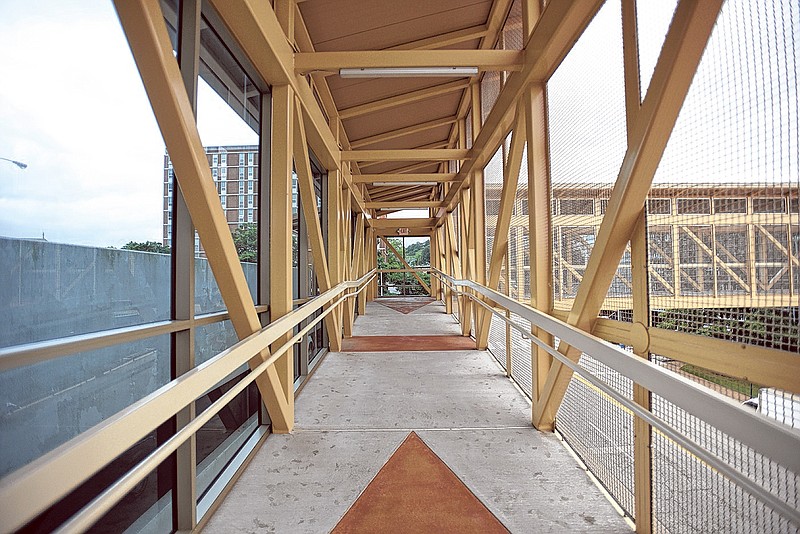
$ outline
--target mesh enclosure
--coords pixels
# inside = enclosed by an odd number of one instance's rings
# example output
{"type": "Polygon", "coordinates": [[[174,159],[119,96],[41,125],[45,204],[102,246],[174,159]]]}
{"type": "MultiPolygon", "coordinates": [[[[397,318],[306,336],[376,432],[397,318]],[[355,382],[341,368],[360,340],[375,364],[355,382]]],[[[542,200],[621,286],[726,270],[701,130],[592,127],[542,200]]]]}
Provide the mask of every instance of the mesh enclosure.
{"type": "MultiPolygon", "coordinates": [[[[799,184],[797,63],[800,7],[789,0],[738,0],[725,3],[657,172],[647,205],[652,326],[800,353],[800,332],[797,309],[800,274],[797,200],[799,184]]],[[[651,3],[642,2],[640,21],[663,17],[651,3]]]]}
{"type": "MultiPolygon", "coordinates": [[[[621,6],[619,1],[609,1],[603,6],[582,36],[548,82],[548,109],[550,149],[554,309],[570,310],[582,281],[611,192],[625,153],[627,141],[624,102],[624,74],[622,60],[621,6]]],[[[624,510],[632,517],[634,512],[633,427],[635,423],[631,414],[577,377],[573,377],[557,414],[557,429],[624,510]]],[[[616,317],[619,310],[630,310],[630,254],[618,269],[604,306],[604,315],[616,317]]],[[[626,397],[632,397],[632,381],[584,354],[580,362],[626,397]]]]}
{"type": "MultiPolygon", "coordinates": [[[[724,477],[681,447],[658,433],[653,434],[653,502],[654,530],[658,532],[798,532],[798,527],[789,523],[741,488],[724,477]]],[[[731,438],[710,425],[653,394],[652,411],[672,426],[743,473],[773,494],[796,508],[800,505],[798,498],[798,476],[763,457],[752,449],[731,438]]]]}
{"type": "MultiPolygon", "coordinates": [[[[633,517],[634,507],[634,473],[633,464],[634,420],[632,414],[584,380],[573,376],[557,415],[557,429],[587,466],[620,505],[627,514],[633,517]]],[[[632,398],[632,381],[585,354],[581,356],[580,365],[590,371],[627,398],[632,398]]]]}
{"type": "MultiPolygon", "coordinates": [[[[551,205],[553,220],[553,272],[554,308],[558,310],[571,309],[586,267],[615,180],[625,153],[627,143],[624,102],[624,74],[622,60],[621,12],[620,1],[606,2],[548,83],[548,108],[551,174],[551,205]]],[[[612,296],[619,297],[629,290],[630,266],[622,270],[612,285],[612,296]]],[[[620,308],[611,303],[609,309],[620,308]]]]}

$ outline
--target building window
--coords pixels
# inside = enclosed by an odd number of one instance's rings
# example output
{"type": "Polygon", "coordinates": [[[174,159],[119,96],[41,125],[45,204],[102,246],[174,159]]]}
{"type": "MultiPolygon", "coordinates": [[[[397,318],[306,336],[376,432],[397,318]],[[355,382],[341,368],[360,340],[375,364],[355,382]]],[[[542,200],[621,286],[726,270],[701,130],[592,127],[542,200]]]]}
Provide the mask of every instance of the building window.
{"type": "Polygon", "coordinates": [[[244,180],[244,167],[239,167],[239,180],[244,180]]]}
{"type": "Polygon", "coordinates": [[[721,213],[747,213],[747,198],[714,198],[713,203],[714,213],[718,214],[721,213]]]}
{"type": "Polygon", "coordinates": [[[249,166],[252,166],[254,162],[254,154],[255,153],[251,152],[247,154],[247,162],[249,166]]]}
{"type": "Polygon", "coordinates": [[[561,215],[594,215],[594,203],[593,199],[561,199],[559,202],[560,211],[561,215]]]}
{"type": "Polygon", "coordinates": [[[227,209],[227,196],[221,196],[220,201],[221,199],[221,205],[223,209],[227,209]]]}
{"type": "Polygon", "coordinates": [[[247,185],[248,194],[253,194],[254,187],[254,183],[253,180],[249,180],[251,181],[248,181],[248,187],[247,185]]]}
{"type": "Polygon", "coordinates": [[[212,157],[212,166],[214,167],[218,166],[219,162],[218,155],[216,154],[215,153],[212,157]]]}
{"type": "Polygon", "coordinates": [[[254,175],[254,171],[253,167],[248,167],[247,170],[248,179],[251,180],[253,180],[254,175]]]}
{"type": "Polygon", "coordinates": [[[227,179],[227,166],[222,166],[220,169],[220,173],[223,180],[227,179]]]}
{"type": "Polygon", "coordinates": [[[238,202],[239,207],[244,207],[245,203],[245,199],[244,195],[239,195],[238,202]]]}
{"type": "Polygon", "coordinates": [[[248,209],[253,207],[253,195],[248,195],[247,200],[248,209]]]}
{"type": "Polygon", "coordinates": [[[521,208],[520,215],[528,215],[528,200],[527,198],[523,198],[522,200],[521,198],[521,208]]]}
{"type": "Polygon", "coordinates": [[[217,168],[213,168],[212,171],[212,175],[214,180],[217,180],[218,178],[218,170],[217,168]]]}
{"type": "Polygon", "coordinates": [[[247,220],[249,222],[253,222],[253,219],[254,213],[253,209],[248,209],[247,220]]]}
{"type": "Polygon", "coordinates": [[[710,199],[706,198],[691,198],[689,199],[677,199],[677,214],[710,214],[710,199]]]}
{"type": "Polygon", "coordinates": [[[224,195],[227,194],[227,182],[224,181],[220,183],[220,194],[224,195]]]}
{"type": "Polygon", "coordinates": [[[239,156],[239,166],[244,166],[245,157],[243,153],[241,153],[237,156],[239,156]]]}
{"type": "Polygon", "coordinates": [[[238,221],[240,222],[244,222],[245,214],[245,210],[243,209],[239,209],[238,212],[238,221]]]}
{"type": "Polygon", "coordinates": [[[786,213],[786,203],[784,198],[776,197],[769,198],[753,198],[753,213],[786,213]]]}
{"type": "Polygon", "coordinates": [[[647,213],[657,215],[669,215],[671,212],[671,199],[667,198],[658,198],[654,199],[647,199],[647,213]]]}

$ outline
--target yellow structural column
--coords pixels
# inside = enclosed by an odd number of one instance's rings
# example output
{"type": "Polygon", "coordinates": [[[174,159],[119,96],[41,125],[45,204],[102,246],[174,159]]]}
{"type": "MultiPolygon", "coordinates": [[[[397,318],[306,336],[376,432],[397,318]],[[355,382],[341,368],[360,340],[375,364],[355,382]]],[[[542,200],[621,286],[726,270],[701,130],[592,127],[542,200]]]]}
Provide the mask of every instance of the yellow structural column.
{"type": "MultiPolygon", "coordinates": [[[[293,274],[292,259],[293,255],[292,232],[293,227],[292,194],[293,161],[292,154],[294,99],[293,90],[287,85],[272,87],[273,114],[270,183],[270,320],[274,321],[292,311],[293,307],[293,274]]],[[[294,353],[290,350],[275,363],[288,404],[293,407],[294,401],[294,353]]],[[[277,341],[273,346],[280,346],[290,338],[289,333],[277,341]]]]}

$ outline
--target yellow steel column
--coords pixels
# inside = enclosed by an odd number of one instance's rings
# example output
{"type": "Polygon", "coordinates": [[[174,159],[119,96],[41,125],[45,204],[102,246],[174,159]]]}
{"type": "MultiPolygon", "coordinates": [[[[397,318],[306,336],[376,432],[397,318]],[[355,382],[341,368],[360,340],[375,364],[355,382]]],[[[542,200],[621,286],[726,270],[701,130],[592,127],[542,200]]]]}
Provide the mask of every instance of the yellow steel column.
{"type": "MultiPolygon", "coordinates": [[[[649,337],[650,317],[646,211],[642,209],[641,214],[631,237],[631,260],[633,292],[633,324],[631,328],[631,336],[634,352],[640,357],[649,359],[649,337]]],[[[648,534],[652,533],[652,430],[650,424],[637,416],[634,421],[634,516],[637,534],[648,534]]],[[[623,41],[627,131],[630,136],[641,106],[641,96],[636,6],[636,0],[622,0],[622,27],[623,41]]],[[[633,388],[633,400],[649,412],[651,408],[651,392],[635,382],[633,388]]]]}
{"type": "MultiPolygon", "coordinates": [[[[237,335],[242,339],[261,329],[260,323],[216,189],[181,75],[157,0],[115,1],[115,6],[130,46],[170,156],[190,213],[197,230],[237,335]]],[[[281,387],[280,379],[273,365],[256,382],[267,405],[275,432],[289,432],[293,424],[293,412],[281,387]]],[[[266,349],[250,361],[250,367],[254,368],[270,355],[266,349]]]]}
{"type": "MultiPolygon", "coordinates": [[[[291,312],[293,308],[293,248],[292,237],[293,229],[292,184],[293,171],[292,152],[294,101],[293,90],[287,85],[272,87],[273,116],[270,173],[270,289],[270,320],[274,321],[291,312]]],[[[289,351],[275,363],[287,403],[292,407],[294,402],[294,358],[293,351],[289,351]]],[[[277,347],[285,343],[292,334],[287,333],[272,346],[277,347]]]]}
{"type": "MultiPolygon", "coordinates": [[[[486,237],[484,183],[484,172],[481,168],[473,170],[471,184],[471,208],[470,225],[472,278],[477,283],[485,285],[486,281],[486,237]]],[[[480,95],[480,85],[476,83],[471,85],[471,117],[473,144],[479,133],[482,125],[482,113],[480,95]]],[[[481,306],[473,306],[475,317],[475,331],[478,350],[485,350],[487,346],[487,339],[480,339],[478,333],[482,330],[484,322],[488,323],[492,317],[481,306]]]]}

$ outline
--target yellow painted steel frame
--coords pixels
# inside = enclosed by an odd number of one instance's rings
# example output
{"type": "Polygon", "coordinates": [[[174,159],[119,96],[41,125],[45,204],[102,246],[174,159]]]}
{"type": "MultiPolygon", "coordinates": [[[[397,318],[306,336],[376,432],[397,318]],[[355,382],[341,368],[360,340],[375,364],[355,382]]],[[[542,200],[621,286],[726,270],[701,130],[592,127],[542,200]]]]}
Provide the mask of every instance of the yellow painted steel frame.
{"type": "MultiPolygon", "coordinates": [[[[324,292],[329,290],[332,286],[319,215],[317,209],[317,199],[314,187],[314,179],[311,169],[304,124],[300,117],[300,101],[295,98],[294,131],[294,141],[293,145],[295,168],[297,173],[300,201],[305,219],[312,255],[315,273],[320,290],[324,292]]],[[[335,315],[329,315],[325,323],[328,330],[331,350],[338,352],[341,348],[341,336],[338,322],[335,315]]]]}
{"type": "MultiPolygon", "coordinates": [[[[648,90],[628,139],[628,148],[585,272],[568,323],[584,330],[591,330],[644,203],[657,167],[722,5],[722,0],[681,0],[678,4],[648,90]]],[[[537,426],[552,424],[572,374],[566,366],[555,361],[549,372],[540,403],[534,411],[534,422],[537,426]]],[[[558,350],[576,362],[581,354],[562,343],[558,350]]]]}
{"type": "MultiPolygon", "coordinates": [[[[241,339],[259,330],[261,326],[216,189],[196,124],[193,112],[163,19],[158,0],[115,1],[117,11],[171,158],[180,187],[237,334],[241,339]]],[[[292,429],[294,417],[275,367],[271,366],[256,382],[267,406],[275,432],[288,432],[292,429]]],[[[269,357],[269,351],[265,350],[250,361],[250,367],[254,368],[269,357]]]]}

